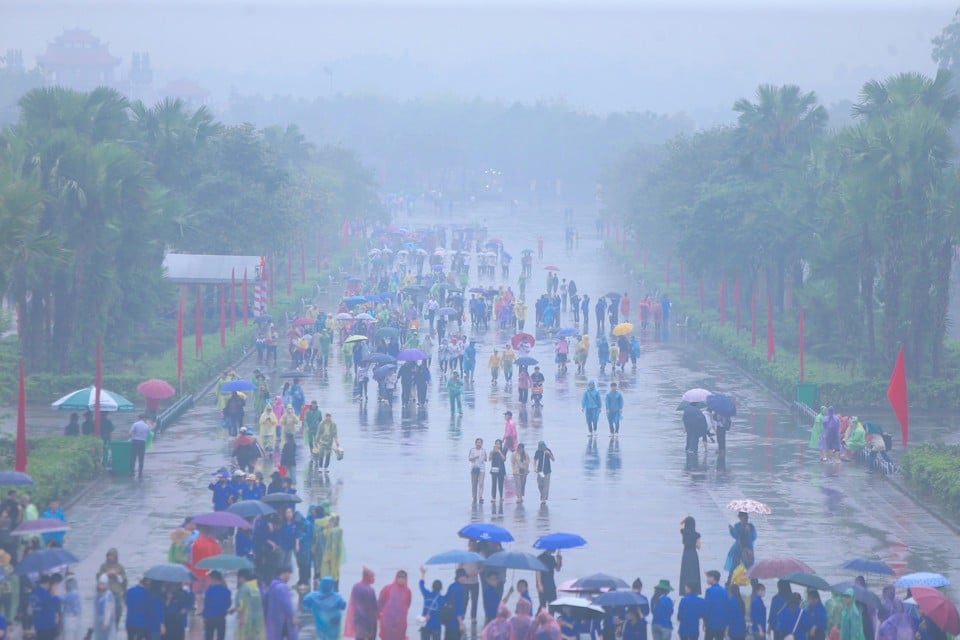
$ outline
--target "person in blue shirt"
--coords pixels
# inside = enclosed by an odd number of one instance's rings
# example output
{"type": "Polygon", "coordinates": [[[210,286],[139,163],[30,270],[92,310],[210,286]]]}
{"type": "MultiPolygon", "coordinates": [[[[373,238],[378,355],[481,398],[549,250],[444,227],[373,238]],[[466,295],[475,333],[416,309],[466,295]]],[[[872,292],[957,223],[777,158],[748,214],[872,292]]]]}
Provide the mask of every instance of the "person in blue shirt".
{"type": "Polygon", "coordinates": [[[164,630],[165,606],[164,595],[161,584],[153,584],[152,582],[147,585],[148,592],[146,617],[147,631],[147,638],[150,640],[160,640],[164,630]]]}
{"type": "Polygon", "coordinates": [[[770,604],[768,618],[768,631],[772,633],[775,640],[783,640],[784,636],[789,632],[789,627],[786,631],[781,629],[779,621],[779,616],[787,606],[792,594],[790,583],[782,579],[777,582],[777,592],[773,597],[770,604]]]}
{"type": "Polygon", "coordinates": [[[520,599],[527,600],[530,604],[532,610],[533,602],[528,589],[528,581],[521,579],[516,582],[516,587],[511,587],[509,591],[503,596],[503,601],[507,602],[513,593],[516,592],[520,599]]]}
{"type": "Polygon", "coordinates": [[[653,640],[670,640],[673,628],[672,621],[674,610],[673,600],[669,597],[669,593],[673,590],[668,580],[662,579],[654,588],[654,594],[651,603],[652,618],[651,629],[653,640]]]}
{"type": "Polygon", "coordinates": [[[51,576],[41,576],[37,584],[29,595],[29,607],[37,640],[55,640],[59,629],[59,621],[60,599],[51,593],[51,576]]]}
{"type": "Polygon", "coordinates": [[[805,625],[802,625],[802,611],[801,607],[802,597],[799,593],[793,593],[788,600],[787,604],[778,615],[778,631],[785,636],[793,634],[797,640],[805,640],[805,625]]]}
{"type": "Polygon", "coordinates": [[[126,629],[128,640],[144,640],[148,639],[147,619],[149,595],[147,588],[149,581],[145,579],[138,584],[127,589],[125,596],[126,620],[126,629]]]}
{"type": "Polygon", "coordinates": [[[444,597],[444,603],[451,602],[454,614],[450,620],[440,622],[444,625],[444,640],[461,640],[465,629],[464,624],[464,619],[466,612],[466,606],[465,591],[463,584],[467,577],[466,570],[461,567],[456,569],[454,582],[450,584],[444,597]]]}
{"type": "Polygon", "coordinates": [[[728,613],[728,599],[726,591],[720,583],[720,572],[715,570],[706,571],[708,587],[704,595],[705,607],[705,640],[723,640],[726,628],[729,624],[728,613]]]}
{"type": "Polygon", "coordinates": [[[626,617],[623,623],[620,636],[622,640],[646,640],[646,623],[641,616],[637,607],[629,607],[626,612],[626,617]]]}
{"type": "Polygon", "coordinates": [[[609,429],[611,436],[618,436],[624,404],[624,398],[622,394],[619,390],[616,382],[610,382],[610,390],[605,397],[605,408],[607,415],[609,429]]]}
{"type": "Polygon", "coordinates": [[[232,603],[231,591],[224,584],[222,574],[215,570],[208,573],[209,585],[204,593],[202,616],[204,624],[204,640],[211,640],[215,637],[219,640],[224,640],[226,627],[226,617],[232,603]]]}
{"type": "Polygon", "coordinates": [[[5,617],[0,613],[0,640],[6,640],[7,636],[7,632],[8,624],[5,617]]]}
{"type": "Polygon", "coordinates": [[[208,485],[208,489],[212,492],[213,511],[222,511],[227,509],[231,503],[232,490],[228,483],[229,478],[228,474],[225,470],[221,470],[216,473],[216,479],[208,485]]]}
{"type": "Polygon", "coordinates": [[[252,474],[247,474],[245,481],[240,487],[240,491],[239,495],[241,500],[259,500],[263,495],[261,486],[258,484],[256,475],[252,474]]]}
{"type": "Polygon", "coordinates": [[[732,584],[727,587],[728,603],[727,617],[728,621],[727,633],[730,640],[745,640],[747,632],[745,604],[741,595],[739,585],[732,584]]]}
{"type": "Polygon", "coordinates": [[[750,610],[751,623],[750,630],[754,640],[762,640],[766,637],[767,629],[767,610],[764,602],[765,590],[765,586],[758,582],[754,582],[750,610]]]}
{"type": "Polygon", "coordinates": [[[253,562],[254,559],[254,551],[253,539],[251,529],[245,529],[237,528],[235,533],[234,544],[235,554],[241,557],[245,557],[253,562]]]}
{"type": "Polygon", "coordinates": [[[425,620],[421,635],[421,640],[440,640],[442,629],[440,617],[440,609],[446,599],[442,593],[442,583],[438,580],[434,580],[429,591],[425,587],[426,566],[420,566],[420,572],[419,589],[424,601],[422,612],[422,616],[425,620]]]}
{"type": "Polygon", "coordinates": [[[805,629],[808,640],[825,640],[827,632],[828,618],[826,609],[822,602],[818,590],[810,589],[807,596],[807,606],[804,612],[805,629]]]}
{"type": "MultiPolygon", "coordinates": [[[[41,514],[40,518],[60,520],[66,524],[66,518],[58,500],[54,498],[49,501],[47,509],[41,514]]],[[[48,546],[48,542],[55,541],[57,546],[63,546],[65,535],[65,531],[45,533],[41,535],[42,542],[44,546],[48,546]]]]}
{"type": "Polygon", "coordinates": [[[700,622],[706,615],[706,601],[695,593],[695,584],[689,583],[685,587],[685,594],[681,599],[678,606],[677,619],[679,623],[678,634],[681,640],[695,640],[699,638],[700,622]]]}
{"type": "Polygon", "coordinates": [[[484,574],[482,589],[482,596],[485,619],[485,625],[494,620],[497,616],[501,599],[501,591],[497,573],[493,571],[489,571],[484,574]]]}

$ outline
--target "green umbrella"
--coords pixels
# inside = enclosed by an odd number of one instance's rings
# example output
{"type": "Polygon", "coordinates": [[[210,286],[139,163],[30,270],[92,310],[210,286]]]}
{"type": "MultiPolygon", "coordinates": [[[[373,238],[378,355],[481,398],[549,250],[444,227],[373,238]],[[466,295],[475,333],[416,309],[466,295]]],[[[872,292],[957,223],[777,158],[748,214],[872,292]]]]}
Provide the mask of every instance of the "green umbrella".
{"type": "Polygon", "coordinates": [[[800,572],[792,572],[783,576],[782,579],[790,583],[822,591],[831,591],[832,587],[827,581],[820,577],[813,574],[800,572]]]}
{"type": "Polygon", "coordinates": [[[242,569],[254,569],[253,563],[247,558],[230,554],[220,554],[222,555],[211,556],[203,559],[197,565],[198,568],[207,569],[213,569],[223,571],[230,571],[242,569]]]}
{"type": "MultiPolygon", "coordinates": [[[[96,396],[96,388],[93,386],[77,390],[62,397],[51,404],[51,409],[63,411],[84,411],[89,410],[94,411],[97,403],[96,396]]],[[[116,393],[105,389],[100,389],[100,410],[105,412],[128,411],[134,411],[133,403],[116,393]]]]}

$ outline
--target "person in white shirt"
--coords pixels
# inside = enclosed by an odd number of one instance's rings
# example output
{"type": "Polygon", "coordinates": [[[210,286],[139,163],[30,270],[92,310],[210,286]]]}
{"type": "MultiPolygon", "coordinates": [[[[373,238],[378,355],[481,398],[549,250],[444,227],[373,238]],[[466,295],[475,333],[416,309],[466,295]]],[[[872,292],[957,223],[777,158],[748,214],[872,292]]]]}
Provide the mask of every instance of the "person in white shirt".
{"type": "Polygon", "coordinates": [[[485,466],[487,459],[487,454],[483,447],[483,439],[478,437],[475,441],[475,447],[470,450],[468,455],[471,471],[471,481],[473,504],[483,503],[483,486],[485,466]]]}
{"type": "Polygon", "coordinates": [[[129,432],[131,439],[130,470],[130,477],[134,475],[135,468],[139,462],[138,477],[142,479],[144,459],[147,440],[154,423],[153,418],[142,413],[138,420],[131,425],[129,432]]]}

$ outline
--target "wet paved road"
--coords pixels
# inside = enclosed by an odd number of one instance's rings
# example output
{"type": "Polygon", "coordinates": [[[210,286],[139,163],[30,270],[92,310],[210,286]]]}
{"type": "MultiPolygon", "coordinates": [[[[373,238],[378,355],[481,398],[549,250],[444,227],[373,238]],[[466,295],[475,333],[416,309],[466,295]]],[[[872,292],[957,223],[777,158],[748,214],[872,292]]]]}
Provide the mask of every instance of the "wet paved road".
{"type": "MultiPolygon", "coordinates": [[[[681,547],[677,527],[685,515],[696,516],[703,539],[701,568],[721,568],[730,542],[726,525],[735,519],[723,506],[733,498],[750,497],[770,504],[774,515],[758,520],[757,558],[786,555],[802,558],[828,580],[848,578],[839,565],[852,556],[877,556],[901,570],[932,570],[958,576],[957,536],[885,481],[852,464],[822,466],[805,447],[807,432],[781,403],[736,370],[675,332],[666,343],[645,335],[638,370],[623,377],[626,406],[620,440],[607,438],[603,416],[599,438],[588,440],[578,401],[590,377],[605,391],[612,377],[599,375],[594,348],[585,376],[548,374],[543,410],[524,409],[516,400],[516,389],[491,385],[485,364],[491,348],[507,338],[492,331],[480,335],[476,384],[465,393],[463,418],[452,419],[436,373],[426,410],[358,406],[352,400],[352,382],[338,363],[327,379],[310,379],[305,385],[306,396],[334,414],[347,457],[334,467],[328,482],[309,478],[300,464],[301,492],[309,503],[328,497],[342,515],[347,553],[341,588],[347,592],[365,564],[377,571],[377,587],[387,584],[399,567],[416,574],[416,567],[432,553],[463,546],[454,532],[469,521],[493,521],[509,528],[517,539],[512,548],[529,550],[534,538],[551,531],[577,531],[589,540],[588,548],[566,552],[560,581],[598,570],[631,580],[639,575],[648,587],[663,577],[678,582],[681,547]],[[487,503],[471,507],[467,451],[478,435],[490,443],[502,435],[502,411],[514,410],[521,439],[532,452],[538,440],[546,440],[556,455],[549,505],[539,506],[532,476],[526,504],[516,505],[509,478],[504,504],[487,503]],[[719,389],[737,397],[739,414],[729,435],[726,470],[717,470],[715,448],[700,459],[696,469],[687,471],[677,404],[681,392],[695,386],[719,389]]],[[[220,433],[210,397],[156,444],[147,457],[147,477],[140,483],[117,478],[97,487],[68,514],[74,526],[67,545],[86,559],[79,569],[85,594],[93,591],[92,577],[107,548],[117,546],[131,577],[165,558],[169,532],[185,515],[209,509],[208,474],[226,461],[230,447],[220,433]]],[[[592,297],[612,289],[630,292],[635,300],[642,291],[605,259],[591,229],[579,229],[586,236],[575,251],[563,251],[562,227],[545,236],[545,256],[592,297]]],[[[514,255],[535,242],[523,219],[492,210],[481,218],[514,255]]],[[[533,351],[551,373],[552,344],[544,339],[533,351]]],[[[536,262],[529,292],[539,295],[545,282],[542,262],[536,262]]],[[[452,570],[431,568],[429,576],[449,582],[452,570]]],[[[411,620],[419,613],[420,598],[415,594],[411,620]]],[[[418,225],[417,218],[400,223],[418,225]]]]}

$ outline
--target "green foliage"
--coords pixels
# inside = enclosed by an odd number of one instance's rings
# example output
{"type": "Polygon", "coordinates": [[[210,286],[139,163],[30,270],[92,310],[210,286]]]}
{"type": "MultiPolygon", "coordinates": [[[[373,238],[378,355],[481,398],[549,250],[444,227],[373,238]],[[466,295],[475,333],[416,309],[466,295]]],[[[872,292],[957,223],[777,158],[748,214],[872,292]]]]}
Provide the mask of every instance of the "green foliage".
{"type": "MultiPolygon", "coordinates": [[[[55,497],[62,500],[73,494],[96,476],[102,470],[103,444],[100,438],[89,436],[56,436],[28,441],[29,459],[27,471],[34,480],[34,485],[30,487],[15,487],[21,491],[25,490],[31,494],[33,501],[42,513],[49,500],[55,497]]],[[[0,439],[0,461],[4,468],[13,468],[13,440],[8,436],[0,439]]],[[[0,487],[0,491],[4,492],[13,487],[0,487]]]]}
{"type": "Polygon", "coordinates": [[[900,461],[904,475],[910,484],[923,495],[931,497],[945,505],[954,512],[960,511],[960,446],[937,443],[908,447],[900,461]]]}

